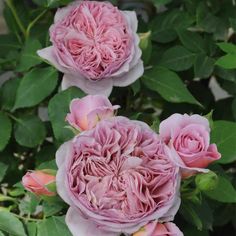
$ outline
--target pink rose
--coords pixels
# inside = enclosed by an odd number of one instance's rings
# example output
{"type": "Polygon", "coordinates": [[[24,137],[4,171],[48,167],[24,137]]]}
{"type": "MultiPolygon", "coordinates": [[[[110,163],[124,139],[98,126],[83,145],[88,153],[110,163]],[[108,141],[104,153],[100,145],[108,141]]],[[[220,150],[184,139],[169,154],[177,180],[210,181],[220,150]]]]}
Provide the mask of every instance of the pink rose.
{"type": "Polygon", "coordinates": [[[183,234],[175,224],[170,222],[166,223],[159,223],[156,221],[152,221],[154,222],[149,223],[143,227],[137,232],[132,235],[135,236],[183,236],[183,234]]]}
{"type": "Polygon", "coordinates": [[[70,206],[66,216],[66,223],[74,236],[117,236],[121,233],[132,234],[149,222],[156,219],[171,221],[178,210],[180,204],[179,191],[180,179],[179,170],[177,166],[171,162],[166,150],[168,148],[161,140],[157,134],[153,131],[144,123],[137,121],[132,121],[124,117],[112,117],[114,118],[105,119],[98,123],[95,128],[84,132],[77,136],[72,140],[62,145],[56,154],[56,161],[58,166],[58,170],[56,178],[58,193],[70,206]]]}
{"type": "Polygon", "coordinates": [[[62,84],[62,88],[65,89],[71,86],[76,86],[80,88],[85,92],[89,94],[101,94],[110,95],[113,86],[123,87],[129,85],[142,76],[144,70],[141,58],[141,51],[139,47],[139,38],[137,34],[137,18],[135,12],[127,11],[121,11],[108,2],[84,1],[76,1],[71,4],[57,11],[54,19],[54,23],[50,28],[50,38],[53,45],[38,51],[39,56],[47,60],[63,73],[65,73],[62,84]]]}
{"type": "Polygon", "coordinates": [[[221,156],[217,150],[217,146],[214,144],[210,144],[210,130],[209,123],[207,119],[199,115],[189,115],[174,114],[160,123],[160,135],[171,148],[173,154],[170,154],[177,165],[179,165],[183,170],[183,175],[186,177],[193,174],[197,171],[202,172],[206,172],[209,171],[203,168],[207,167],[211,162],[218,160],[221,156]]]}
{"type": "Polygon", "coordinates": [[[71,101],[70,108],[70,113],[68,114],[67,115],[66,119],[70,124],[73,127],[81,131],[91,129],[96,126],[96,125],[100,120],[114,116],[114,112],[120,107],[118,105],[114,106],[113,107],[107,97],[100,95],[89,95],[85,97],[80,99],[75,99],[71,101]]]}
{"type": "Polygon", "coordinates": [[[42,171],[29,171],[23,176],[22,181],[24,188],[31,192],[32,192],[37,195],[53,196],[57,193],[50,191],[47,187],[47,185],[52,184],[54,181],[55,183],[55,176],[48,174],[42,171]]]}

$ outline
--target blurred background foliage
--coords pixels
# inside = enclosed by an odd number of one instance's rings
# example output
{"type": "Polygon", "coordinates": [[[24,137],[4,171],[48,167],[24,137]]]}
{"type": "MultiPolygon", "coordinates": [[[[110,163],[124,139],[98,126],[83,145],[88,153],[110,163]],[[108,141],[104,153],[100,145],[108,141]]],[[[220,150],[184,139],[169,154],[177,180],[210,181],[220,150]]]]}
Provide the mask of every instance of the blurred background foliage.
{"type": "MultiPolygon", "coordinates": [[[[122,105],[119,114],[147,122],[153,129],[158,131],[159,122],[174,112],[206,115],[211,120],[212,132],[212,142],[216,142],[223,158],[209,168],[218,175],[218,185],[213,189],[200,189],[196,178],[185,181],[181,189],[182,197],[181,209],[176,218],[176,222],[186,236],[235,235],[236,223],[236,165],[236,32],[236,4],[234,0],[115,0],[110,1],[123,10],[136,10],[139,20],[140,46],[143,52],[143,59],[145,63],[145,74],[136,82],[127,88],[115,88],[110,97],[112,103],[122,105]]],[[[56,150],[59,145],[73,136],[72,132],[66,128],[65,118],[71,99],[84,96],[83,92],[76,87],[60,92],[61,74],[37,56],[36,51],[50,44],[48,31],[57,8],[68,4],[71,0],[5,0],[3,13],[7,28],[7,33],[0,36],[0,178],[1,185],[0,202],[0,235],[31,236],[45,236],[70,235],[64,222],[65,206],[59,198],[40,200],[23,190],[20,181],[27,169],[56,169],[54,158],[56,150]]]]}

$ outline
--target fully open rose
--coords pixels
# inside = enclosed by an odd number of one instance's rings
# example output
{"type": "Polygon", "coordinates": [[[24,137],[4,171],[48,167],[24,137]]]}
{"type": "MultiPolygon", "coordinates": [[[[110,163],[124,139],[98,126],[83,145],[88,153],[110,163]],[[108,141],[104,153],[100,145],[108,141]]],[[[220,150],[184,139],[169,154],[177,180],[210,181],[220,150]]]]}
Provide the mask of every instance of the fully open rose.
{"type": "Polygon", "coordinates": [[[197,171],[204,172],[209,171],[205,169],[211,162],[218,160],[221,156],[217,150],[217,146],[214,144],[210,144],[210,129],[208,120],[206,118],[199,115],[189,115],[174,114],[160,123],[160,135],[171,148],[171,156],[177,165],[181,167],[183,171],[183,175],[187,177],[187,176],[191,175],[197,171]]]}
{"type": "Polygon", "coordinates": [[[178,167],[170,161],[168,154],[168,148],[160,139],[158,135],[154,132],[144,123],[137,121],[132,121],[124,117],[113,117],[99,122],[94,129],[84,132],[77,136],[72,140],[62,145],[57,152],[56,157],[58,168],[58,172],[56,177],[58,194],[70,205],[66,218],[66,223],[74,236],[118,236],[121,232],[131,234],[139,230],[144,225],[153,220],[167,221],[172,220],[180,205],[179,190],[180,179],[178,167]]]}
{"type": "Polygon", "coordinates": [[[47,60],[63,73],[65,73],[62,84],[62,88],[65,89],[71,86],[76,86],[80,88],[85,92],[89,94],[101,94],[110,95],[113,86],[126,86],[132,83],[140,77],[143,73],[143,63],[140,58],[141,56],[141,51],[139,48],[139,39],[137,33],[137,22],[136,13],[129,11],[121,11],[108,2],[84,1],[76,1],[66,7],[58,10],[54,19],[54,23],[50,29],[50,38],[53,45],[38,51],[38,53],[41,57],[47,60]]]}
{"type": "Polygon", "coordinates": [[[175,224],[170,222],[166,223],[159,223],[156,221],[152,221],[154,222],[149,223],[143,227],[137,232],[134,234],[132,235],[135,236],[183,236],[183,234],[175,224]]]}

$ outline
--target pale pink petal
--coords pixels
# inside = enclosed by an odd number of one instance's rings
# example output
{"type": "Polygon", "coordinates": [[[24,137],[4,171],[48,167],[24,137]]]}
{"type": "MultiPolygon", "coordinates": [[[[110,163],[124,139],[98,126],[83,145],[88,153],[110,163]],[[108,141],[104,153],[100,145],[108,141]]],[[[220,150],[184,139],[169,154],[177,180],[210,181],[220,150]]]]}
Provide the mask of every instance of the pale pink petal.
{"type": "Polygon", "coordinates": [[[46,48],[45,48],[37,51],[37,54],[42,58],[47,61],[52,65],[58,70],[62,72],[67,72],[67,70],[62,66],[58,62],[53,50],[53,46],[51,46],[46,48]]]}
{"type": "Polygon", "coordinates": [[[65,202],[69,204],[72,204],[72,202],[71,198],[68,193],[68,187],[66,183],[66,162],[68,162],[68,158],[72,155],[73,150],[72,149],[72,143],[73,142],[69,141],[60,146],[60,147],[56,153],[56,161],[58,168],[57,174],[56,177],[56,181],[57,191],[58,193],[65,202]]]}
{"type": "Polygon", "coordinates": [[[73,236],[118,236],[121,234],[117,233],[108,232],[100,230],[99,226],[94,223],[91,219],[87,218],[85,218],[80,211],[72,207],[70,207],[66,215],[66,223],[71,232],[73,236]]]}
{"type": "Polygon", "coordinates": [[[180,230],[174,223],[170,222],[166,223],[165,224],[165,225],[169,232],[170,232],[175,236],[184,236],[184,235],[180,230]]]}
{"type": "Polygon", "coordinates": [[[117,78],[113,78],[114,84],[114,86],[120,87],[124,87],[129,85],[136,81],[136,80],[142,76],[144,71],[143,62],[140,60],[136,65],[136,66],[132,68],[129,72],[125,74],[121,77],[117,78]]]}
{"type": "Polygon", "coordinates": [[[109,96],[112,90],[113,82],[111,79],[106,79],[98,81],[92,81],[85,78],[80,75],[76,76],[74,75],[64,74],[62,84],[62,90],[64,90],[68,88],[73,86],[78,87],[86,93],[88,94],[95,95],[99,94],[109,96]]]}

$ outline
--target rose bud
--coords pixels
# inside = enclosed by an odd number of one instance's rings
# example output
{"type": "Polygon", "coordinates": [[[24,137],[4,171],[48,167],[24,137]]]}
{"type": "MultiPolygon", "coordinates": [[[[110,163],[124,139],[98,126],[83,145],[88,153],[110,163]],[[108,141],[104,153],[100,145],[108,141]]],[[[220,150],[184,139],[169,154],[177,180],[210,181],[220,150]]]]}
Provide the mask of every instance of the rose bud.
{"type": "Polygon", "coordinates": [[[106,118],[113,117],[115,112],[119,107],[118,105],[114,106],[112,106],[112,105],[108,99],[108,98],[102,95],[89,95],[85,97],[80,99],[74,99],[71,101],[70,108],[70,113],[66,115],[66,120],[68,121],[70,125],[76,129],[81,131],[88,130],[96,126],[97,123],[101,120],[106,118]]]}
{"type": "Polygon", "coordinates": [[[170,155],[172,159],[182,170],[182,177],[186,178],[187,177],[191,176],[197,172],[208,172],[209,170],[205,169],[209,164],[221,158],[221,154],[218,152],[216,144],[210,144],[210,129],[208,120],[206,118],[199,115],[189,115],[174,114],[160,123],[160,135],[170,147],[172,152],[170,155]]]}
{"type": "Polygon", "coordinates": [[[51,190],[51,186],[55,183],[55,176],[48,173],[48,171],[38,170],[39,171],[29,171],[24,175],[22,179],[22,183],[25,189],[37,195],[42,196],[52,196],[56,195],[56,192],[51,190]]]}
{"type": "Polygon", "coordinates": [[[38,51],[39,56],[51,63],[60,71],[64,73],[62,84],[62,90],[75,85],[88,94],[104,94],[108,96],[111,92],[113,86],[124,87],[129,85],[141,77],[144,71],[144,67],[141,58],[141,51],[139,47],[139,38],[137,34],[137,18],[134,11],[122,11],[108,2],[86,1],[74,1],[69,5],[58,10],[54,18],[54,23],[50,28],[50,39],[53,45],[38,51]]]}
{"type": "Polygon", "coordinates": [[[218,177],[214,172],[210,171],[208,173],[200,174],[197,175],[195,179],[195,183],[198,189],[202,191],[208,191],[212,190],[216,188],[218,184],[218,177]]]}
{"type": "Polygon", "coordinates": [[[174,236],[183,236],[183,234],[175,224],[170,222],[166,223],[159,223],[156,221],[152,221],[154,222],[149,223],[143,227],[137,232],[132,235],[133,236],[165,236],[169,235],[174,236]]]}

